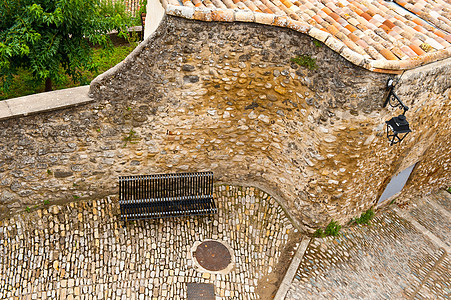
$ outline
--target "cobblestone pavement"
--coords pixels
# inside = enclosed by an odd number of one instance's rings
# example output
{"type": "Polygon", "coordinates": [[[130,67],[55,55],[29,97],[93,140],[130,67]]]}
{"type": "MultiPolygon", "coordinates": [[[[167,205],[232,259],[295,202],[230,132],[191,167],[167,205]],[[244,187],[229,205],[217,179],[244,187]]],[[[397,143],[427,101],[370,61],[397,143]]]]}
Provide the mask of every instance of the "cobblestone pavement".
{"type": "Polygon", "coordinates": [[[451,277],[449,271],[449,258],[445,248],[449,251],[450,231],[450,218],[451,196],[442,190],[439,194],[420,199],[403,211],[437,237],[446,246],[440,247],[426,236],[423,231],[399,215],[393,207],[389,207],[374,218],[369,226],[356,226],[344,229],[341,236],[321,239],[313,239],[304,254],[295,277],[285,299],[449,299],[451,294],[451,277]]]}
{"type": "MultiPolygon", "coordinates": [[[[219,214],[212,217],[179,218],[128,223],[126,227],[117,218],[119,205],[114,197],[101,200],[76,202],[60,206],[55,205],[21,214],[0,223],[0,299],[187,299],[187,283],[209,283],[214,284],[216,299],[269,299],[279,284],[301,237],[275,200],[258,189],[229,186],[216,186],[215,191],[219,214]],[[190,252],[194,242],[210,239],[226,242],[233,249],[235,267],[226,275],[197,271],[190,257],[190,252]]],[[[379,213],[369,226],[355,226],[343,229],[341,236],[335,238],[313,239],[307,248],[285,299],[449,299],[451,292],[448,254],[450,238],[450,226],[451,196],[444,192],[414,202],[400,215],[399,209],[390,207],[379,213]],[[442,243],[443,247],[426,237],[424,229],[435,235],[442,243]],[[412,217],[424,230],[408,221],[406,216],[412,217]]]]}
{"type": "Polygon", "coordinates": [[[265,285],[263,281],[280,266],[279,258],[289,261],[291,253],[300,237],[281,208],[274,199],[257,189],[226,186],[218,186],[215,190],[219,214],[209,218],[178,218],[154,221],[142,221],[124,226],[118,219],[118,206],[116,198],[93,201],[74,202],[63,206],[52,206],[21,214],[0,223],[0,299],[186,299],[186,282],[214,283],[216,299],[258,299],[265,285]],[[226,242],[234,250],[235,266],[228,275],[197,272],[190,257],[190,250],[194,243],[205,239],[213,239],[226,242]]]}

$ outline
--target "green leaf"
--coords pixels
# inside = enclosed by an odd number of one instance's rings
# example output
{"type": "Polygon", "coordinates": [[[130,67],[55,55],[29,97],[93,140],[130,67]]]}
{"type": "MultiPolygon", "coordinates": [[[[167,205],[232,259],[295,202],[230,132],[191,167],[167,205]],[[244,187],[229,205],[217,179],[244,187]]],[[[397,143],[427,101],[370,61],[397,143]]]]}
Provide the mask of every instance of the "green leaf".
{"type": "Polygon", "coordinates": [[[57,81],[64,77],[61,71],[77,79],[84,70],[91,69],[92,59],[92,52],[89,46],[89,42],[106,47],[112,47],[107,33],[114,29],[125,30],[131,19],[120,5],[106,0],[113,9],[110,15],[105,15],[106,8],[105,1],[100,2],[95,0],[3,0],[0,10],[0,81],[5,89],[8,89],[12,75],[16,74],[19,68],[24,68],[30,70],[36,81],[43,81],[47,78],[57,81]]]}

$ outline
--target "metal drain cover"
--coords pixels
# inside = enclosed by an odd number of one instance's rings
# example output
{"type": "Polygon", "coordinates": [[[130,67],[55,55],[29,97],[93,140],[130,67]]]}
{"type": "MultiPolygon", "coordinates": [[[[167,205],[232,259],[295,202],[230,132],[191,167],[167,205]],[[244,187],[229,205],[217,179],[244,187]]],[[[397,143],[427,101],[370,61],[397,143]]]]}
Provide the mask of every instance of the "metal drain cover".
{"type": "Polygon", "coordinates": [[[213,284],[201,283],[187,283],[187,300],[215,300],[214,290],[214,286],[213,284]]]}
{"type": "Polygon", "coordinates": [[[200,266],[207,270],[212,271],[220,271],[228,267],[231,262],[231,255],[228,248],[220,242],[214,241],[208,240],[210,241],[205,241],[198,245],[194,253],[196,259],[200,266]]]}

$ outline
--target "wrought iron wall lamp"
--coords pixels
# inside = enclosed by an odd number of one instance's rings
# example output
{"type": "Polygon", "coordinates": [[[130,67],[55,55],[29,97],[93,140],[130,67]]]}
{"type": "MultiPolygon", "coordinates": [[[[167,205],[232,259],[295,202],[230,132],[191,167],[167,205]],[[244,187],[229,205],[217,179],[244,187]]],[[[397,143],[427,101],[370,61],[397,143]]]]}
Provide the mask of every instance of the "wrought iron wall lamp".
{"type": "Polygon", "coordinates": [[[409,109],[399,98],[394,91],[395,84],[391,77],[387,82],[388,95],[384,103],[383,107],[386,107],[388,103],[392,107],[400,107],[403,111],[403,113],[397,117],[395,117],[385,122],[387,126],[387,138],[391,146],[402,141],[411,131],[409,124],[405,116],[406,111],[409,109]]]}

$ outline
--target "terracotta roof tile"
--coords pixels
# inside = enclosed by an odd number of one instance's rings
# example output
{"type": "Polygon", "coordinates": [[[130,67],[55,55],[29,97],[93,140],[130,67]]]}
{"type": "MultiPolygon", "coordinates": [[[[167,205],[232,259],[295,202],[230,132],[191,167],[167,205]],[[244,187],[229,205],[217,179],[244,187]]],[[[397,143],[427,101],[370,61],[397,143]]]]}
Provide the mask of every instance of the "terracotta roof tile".
{"type": "Polygon", "coordinates": [[[424,43],[420,40],[416,38],[413,38],[411,41],[411,43],[414,45],[419,46],[424,43]]]}
{"type": "Polygon", "coordinates": [[[357,28],[356,28],[350,24],[346,25],[345,28],[349,30],[351,33],[357,30],[357,28]]]}
{"type": "MultiPolygon", "coordinates": [[[[201,2],[203,1],[197,0],[192,0],[192,4],[194,4],[194,6],[199,7],[205,7],[203,3],[201,2]]],[[[191,4],[190,1],[187,1],[183,3],[185,4],[183,5],[187,6],[187,4],[190,4],[189,7],[191,4]]]]}
{"type": "Polygon", "coordinates": [[[398,59],[392,52],[385,48],[381,49],[379,51],[386,59],[391,60],[398,60],[398,59]]]}
{"type": "Polygon", "coordinates": [[[295,30],[299,32],[306,33],[309,31],[310,27],[305,24],[304,22],[296,21],[289,19],[287,21],[287,27],[291,29],[295,30]]]}
{"type": "Polygon", "coordinates": [[[238,8],[237,5],[236,6],[232,0],[224,0],[222,1],[226,6],[227,8],[232,9],[236,9],[238,8]]]}
{"type": "MultiPolygon", "coordinates": [[[[356,41],[356,44],[359,46],[364,49],[366,49],[370,46],[367,43],[360,39],[356,41]]],[[[368,54],[367,52],[364,53],[368,54]]]]}
{"type": "Polygon", "coordinates": [[[359,41],[359,39],[355,34],[351,33],[348,35],[348,38],[355,43],[358,39],[359,41]]]}
{"type": "Polygon", "coordinates": [[[410,57],[404,53],[401,49],[397,47],[394,47],[391,49],[390,50],[395,56],[401,60],[406,59],[407,59],[410,57]]]}
{"type": "Polygon", "coordinates": [[[333,35],[337,34],[339,31],[334,25],[330,25],[327,27],[327,31],[333,35]]]}
{"type": "Polygon", "coordinates": [[[322,23],[324,20],[318,15],[316,15],[312,18],[318,23],[322,23]]]}
{"type": "Polygon", "coordinates": [[[262,0],[262,3],[268,7],[274,14],[279,14],[277,15],[283,14],[283,11],[281,10],[270,1],[268,0],[262,0]]]}
{"type": "Polygon", "coordinates": [[[176,0],[167,0],[168,4],[172,5],[176,5],[177,6],[181,4],[176,0]]]}
{"type": "Polygon", "coordinates": [[[443,46],[445,47],[443,48],[450,48],[451,44],[451,43],[440,37],[436,37],[434,40],[438,42],[443,46]]]}
{"type": "Polygon", "coordinates": [[[349,49],[353,51],[357,54],[359,54],[363,56],[367,55],[363,48],[359,46],[359,45],[352,41],[349,38],[345,40],[344,43],[349,49]]]}
{"type": "Polygon", "coordinates": [[[409,47],[404,45],[400,48],[404,53],[410,57],[415,57],[418,55],[409,47]]]}
{"type": "Polygon", "coordinates": [[[366,26],[362,24],[358,24],[357,27],[359,29],[362,31],[364,31],[368,30],[368,26],[367,28],[366,26]]]}
{"type": "Polygon", "coordinates": [[[246,0],[242,2],[251,10],[255,12],[261,12],[255,4],[250,0],[246,0]]]}
{"type": "Polygon", "coordinates": [[[386,26],[391,30],[396,26],[389,20],[387,18],[382,24],[386,26]]]}
{"type": "Polygon", "coordinates": [[[327,7],[323,7],[321,10],[325,13],[329,15],[330,14],[333,12],[327,7]]]}
{"type": "Polygon", "coordinates": [[[451,57],[451,0],[397,0],[393,3],[383,0],[233,0],[161,0],[168,14],[204,21],[253,22],[288,28],[305,33],[323,42],[351,62],[377,72],[390,71],[397,72],[401,70],[416,67],[435,60],[451,57]]]}
{"type": "Polygon", "coordinates": [[[206,7],[213,9],[215,8],[214,4],[212,2],[208,0],[203,0],[204,5],[206,5],[206,7]]]}
{"type": "Polygon", "coordinates": [[[389,27],[384,24],[380,25],[379,28],[380,28],[386,32],[387,33],[389,33],[391,31],[389,27]]]}
{"type": "Polygon", "coordinates": [[[426,53],[418,46],[414,44],[408,46],[418,55],[422,55],[426,53]]]}
{"type": "Polygon", "coordinates": [[[335,13],[333,13],[333,12],[328,15],[336,21],[340,19],[340,16],[335,13]]]}
{"type": "Polygon", "coordinates": [[[343,39],[347,37],[351,32],[345,28],[343,27],[339,28],[339,30],[340,32],[335,36],[339,39],[343,41],[343,39]]]}

